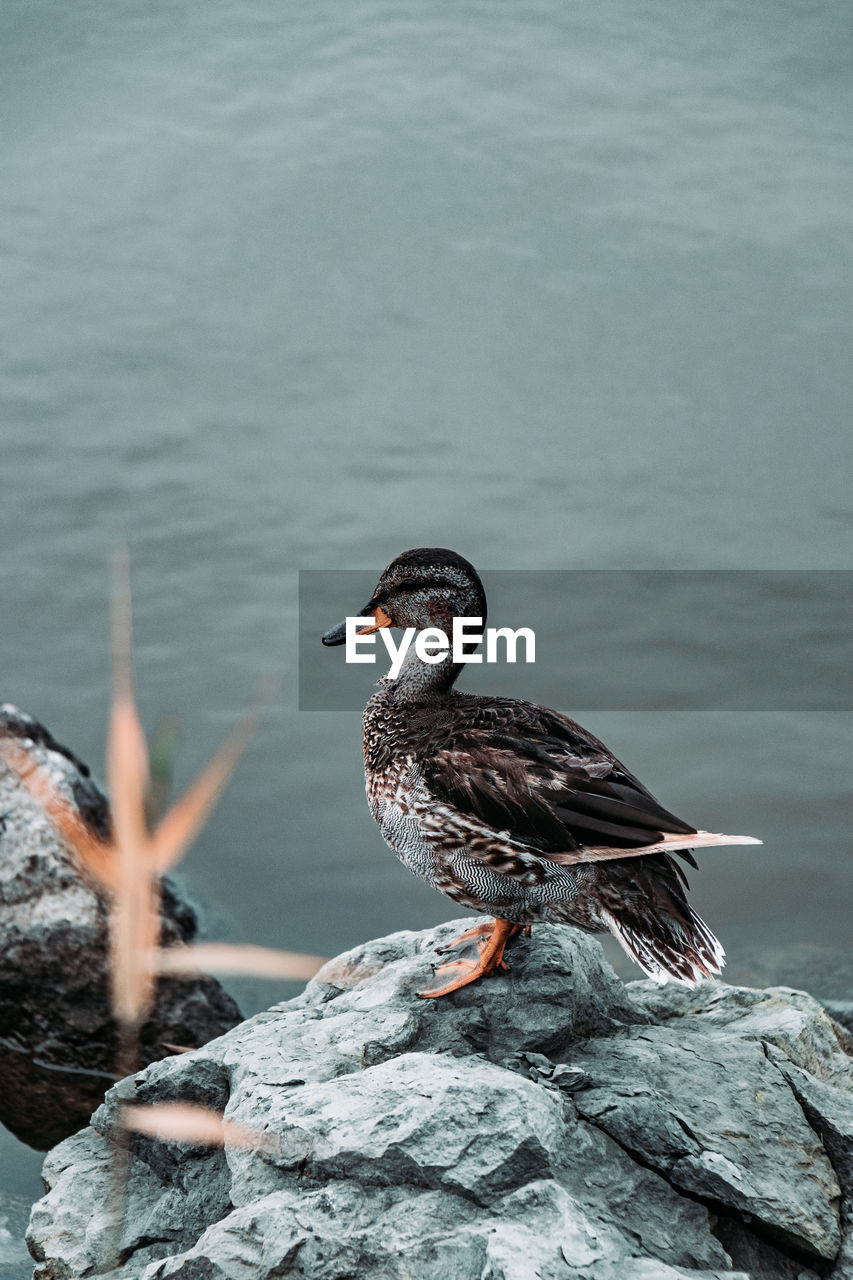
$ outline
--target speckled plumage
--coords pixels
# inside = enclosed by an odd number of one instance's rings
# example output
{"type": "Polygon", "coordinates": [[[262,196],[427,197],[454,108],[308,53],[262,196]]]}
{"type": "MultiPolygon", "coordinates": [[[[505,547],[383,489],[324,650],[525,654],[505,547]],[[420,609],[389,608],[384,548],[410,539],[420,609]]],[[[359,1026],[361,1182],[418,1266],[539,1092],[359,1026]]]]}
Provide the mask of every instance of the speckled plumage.
{"type": "MultiPolygon", "coordinates": [[[[724,955],[718,941],[687,903],[685,874],[669,852],[648,850],[661,842],[692,862],[690,844],[753,843],[749,838],[709,835],[671,815],[598,739],[561,714],[523,700],[458,694],[452,687],[460,669],[448,658],[434,665],[422,662],[411,648],[397,680],[383,679],[364,712],[364,760],[368,803],[384,838],[408,868],[461,905],[517,926],[543,922],[572,924],[590,932],[611,930],[631,957],[652,977],[690,983],[720,971],[724,955]]],[[[439,549],[422,549],[400,556],[385,572],[363,616],[382,619],[377,625],[440,626],[449,633],[454,616],[486,616],[485,596],[475,569],[454,553],[439,549]]],[[[340,643],[340,628],[323,638],[326,644],[340,643]]]]}

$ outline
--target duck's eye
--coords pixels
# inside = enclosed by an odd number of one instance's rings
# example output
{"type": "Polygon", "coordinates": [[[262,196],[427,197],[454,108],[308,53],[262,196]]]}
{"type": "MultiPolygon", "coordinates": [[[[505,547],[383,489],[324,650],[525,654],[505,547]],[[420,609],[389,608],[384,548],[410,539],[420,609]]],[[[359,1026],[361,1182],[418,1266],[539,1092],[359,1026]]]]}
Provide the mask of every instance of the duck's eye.
{"type": "Polygon", "coordinates": [[[404,578],[399,584],[399,589],[404,590],[418,590],[420,585],[416,580],[409,578],[404,578]]]}

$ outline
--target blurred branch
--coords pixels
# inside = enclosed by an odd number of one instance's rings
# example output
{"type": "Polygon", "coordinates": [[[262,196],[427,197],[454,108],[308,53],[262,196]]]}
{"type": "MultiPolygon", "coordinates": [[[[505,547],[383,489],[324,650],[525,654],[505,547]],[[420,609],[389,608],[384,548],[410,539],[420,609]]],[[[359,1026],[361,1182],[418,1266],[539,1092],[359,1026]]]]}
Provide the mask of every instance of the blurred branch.
{"type": "Polygon", "coordinates": [[[162,974],[196,974],[200,972],[222,972],[278,979],[308,981],[327,963],[327,958],[253,945],[217,943],[199,943],[191,945],[157,950],[149,956],[150,971],[162,974]]]}
{"type": "Polygon", "coordinates": [[[196,1104],[174,1102],[149,1105],[125,1105],[123,1119],[127,1129],[165,1141],[220,1147],[227,1145],[253,1150],[276,1150],[279,1144],[274,1136],[226,1119],[220,1113],[196,1104]]]}
{"type": "MultiPolygon", "coordinates": [[[[133,690],[131,599],[128,551],[123,547],[114,555],[111,615],[113,686],[107,749],[107,779],[112,818],[111,839],[103,839],[90,829],[56,786],[47,770],[33,761],[18,739],[0,733],[0,756],[45,811],[83,871],[109,899],[111,1004],[119,1031],[118,1077],[130,1075],[138,1068],[140,1028],[152,1006],[157,974],[195,973],[209,967],[281,979],[310,979],[324,963],[322,958],[252,946],[212,944],[160,949],[160,875],[180,860],[209,817],[278,685],[265,681],[249,709],[190,786],[153,826],[167,789],[174,735],[164,759],[161,742],[155,762],[153,787],[148,749],[133,690]]],[[[171,1103],[148,1107],[120,1105],[120,1133],[115,1142],[109,1210],[113,1225],[105,1241],[102,1265],[108,1270],[118,1263],[124,1218],[129,1158],[129,1129],[171,1141],[268,1148],[271,1138],[224,1119],[220,1114],[190,1104],[171,1103]]]]}

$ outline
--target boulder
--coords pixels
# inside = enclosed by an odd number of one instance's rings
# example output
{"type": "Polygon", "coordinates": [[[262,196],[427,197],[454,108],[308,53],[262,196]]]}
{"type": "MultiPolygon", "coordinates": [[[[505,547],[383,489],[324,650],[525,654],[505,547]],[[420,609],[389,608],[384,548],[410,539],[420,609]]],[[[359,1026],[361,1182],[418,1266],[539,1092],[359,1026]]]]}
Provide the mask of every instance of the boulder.
{"type": "Polygon", "coordinates": [[[850,1275],[853,1067],[848,1036],[809,995],[787,989],[753,990],[709,982],[693,990],[616,980],[595,940],[569,928],[539,926],[507,947],[508,971],[436,1001],[418,999],[437,951],[471,922],[458,921],[419,933],[404,932],[366,944],[328,963],[300,996],[257,1016],[193,1053],[156,1063],[112,1089],[88,1128],[58,1146],[45,1162],[46,1195],[33,1209],[28,1237],[38,1280],[104,1275],[137,1280],[266,1280],[286,1276],[331,1280],[711,1280],[711,1276],[761,1280],[839,1280],[850,1275]],[[118,1267],[102,1269],[105,1238],[117,1235],[108,1193],[120,1104],[186,1100],[217,1108],[259,1135],[254,1145],[223,1150],[133,1137],[118,1267]]]}
{"type": "MultiPolygon", "coordinates": [[[[30,1145],[44,1150],[84,1125],[114,1079],[117,1036],[109,1005],[107,969],[107,916],[104,898],[83,878],[48,817],[15,775],[0,762],[0,1107],[0,1121],[30,1145]]],[[[142,1065],[170,1054],[163,1042],[197,1046],[239,1023],[240,1011],[215,978],[163,978],[158,984],[155,1003],[141,1036],[140,1057],[142,1065]]],[[[0,731],[13,735],[85,820],[101,835],[109,832],[109,804],[86,766],[36,721],[7,704],[0,708],[0,731]]],[[[162,935],[164,946],[191,940],[199,928],[196,912],[169,880],[163,882],[162,935]]]]}

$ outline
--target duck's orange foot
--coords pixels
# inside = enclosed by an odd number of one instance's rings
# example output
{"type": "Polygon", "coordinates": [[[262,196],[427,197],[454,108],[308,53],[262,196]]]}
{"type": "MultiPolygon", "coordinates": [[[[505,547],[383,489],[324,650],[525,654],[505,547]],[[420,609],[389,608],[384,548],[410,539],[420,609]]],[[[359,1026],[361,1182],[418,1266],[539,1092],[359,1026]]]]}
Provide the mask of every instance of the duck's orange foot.
{"type": "Polygon", "coordinates": [[[490,936],[494,928],[494,921],[485,921],[472,927],[444,946],[436,948],[437,954],[445,954],[469,940],[487,938],[490,936]]]}
{"type": "Polygon", "coordinates": [[[446,995],[506,967],[503,957],[504,948],[509,939],[521,931],[522,926],[498,919],[493,923],[476,926],[455,940],[446,950],[472,938],[477,938],[480,954],[478,961],[459,959],[440,966],[436,970],[437,975],[454,975],[450,981],[436,987],[427,988],[416,993],[420,998],[434,998],[446,995]]]}
{"type": "MultiPolygon", "coordinates": [[[[436,954],[445,954],[453,950],[465,942],[475,939],[489,939],[495,927],[495,921],[486,921],[471,928],[444,946],[436,948],[436,954]]],[[[523,927],[524,936],[529,938],[531,934],[531,924],[523,927]]],[[[499,963],[500,968],[507,969],[502,959],[499,963]]],[[[522,926],[513,926],[516,933],[522,926]]]]}

